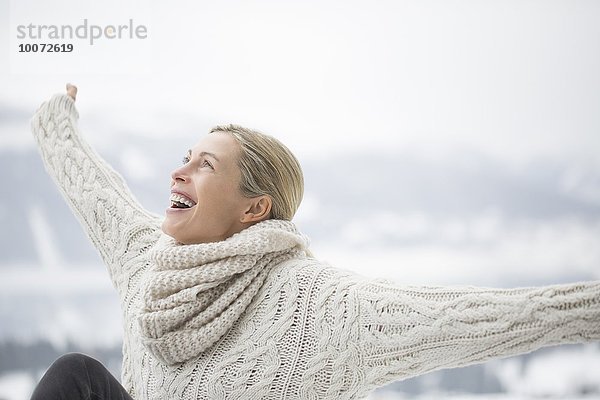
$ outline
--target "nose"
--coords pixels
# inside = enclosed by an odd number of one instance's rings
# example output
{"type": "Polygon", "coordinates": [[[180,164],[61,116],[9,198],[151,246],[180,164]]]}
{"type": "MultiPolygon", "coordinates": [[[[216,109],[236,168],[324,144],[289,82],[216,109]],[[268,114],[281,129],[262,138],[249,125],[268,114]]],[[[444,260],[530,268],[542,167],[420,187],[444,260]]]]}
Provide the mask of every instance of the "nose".
{"type": "Polygon", "coordinates": [[[172,183],[173,184],[176,182],[185,182],[188,180],[188,176],[186,175],[184,166],[181,167],[176,169],[171,173],[172,183]]]}

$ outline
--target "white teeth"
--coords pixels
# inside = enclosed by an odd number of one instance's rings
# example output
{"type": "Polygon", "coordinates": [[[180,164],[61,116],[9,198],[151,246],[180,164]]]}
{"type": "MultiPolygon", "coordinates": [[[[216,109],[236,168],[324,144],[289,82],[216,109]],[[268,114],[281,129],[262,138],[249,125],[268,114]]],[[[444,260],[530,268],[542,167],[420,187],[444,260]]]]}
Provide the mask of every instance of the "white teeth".
{"type": "Polygon", "coordinates": [[[176,193],[172,193],[170,197],[170,200],[173,201],[177,201],[186,205],[189,207],[193,207],[196,203],[186,197],[183,196],[176,193]]]}

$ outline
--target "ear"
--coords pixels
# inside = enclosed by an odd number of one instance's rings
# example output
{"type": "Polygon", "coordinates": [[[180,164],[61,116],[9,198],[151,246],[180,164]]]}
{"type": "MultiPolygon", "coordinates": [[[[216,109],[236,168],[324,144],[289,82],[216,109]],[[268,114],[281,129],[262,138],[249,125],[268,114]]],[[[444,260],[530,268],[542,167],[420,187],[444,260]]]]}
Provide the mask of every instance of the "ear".
{"type": "Polygon", "coordinates": [[[263,195],[251,199],[242,216],[240,222],[245,223],[254,223],[262,221],[268,219],[270,216],[272,205],[272,201],[271,197],[267,195],[263,195]]]}

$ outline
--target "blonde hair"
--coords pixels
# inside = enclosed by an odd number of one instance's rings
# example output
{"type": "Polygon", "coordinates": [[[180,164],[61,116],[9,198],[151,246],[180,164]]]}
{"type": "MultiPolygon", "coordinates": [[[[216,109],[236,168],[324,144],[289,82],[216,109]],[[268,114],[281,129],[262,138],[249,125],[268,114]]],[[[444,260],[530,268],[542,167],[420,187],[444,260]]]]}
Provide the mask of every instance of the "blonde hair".
{"type": "Polygon", "coordinates": [[[238,163],[241,173],[240,191],[245,197],[254,197],[264,195],[270,196],[272,205],[270,218],[274,219],[291,220],[295,214],[302,200],[304,189],[304,180],[301,167],[297,159],[287,147],[274,137],[234,124],[213,126],[209,133],[220,132],[228,133],[238,141],[241,151],[238,163]]]}

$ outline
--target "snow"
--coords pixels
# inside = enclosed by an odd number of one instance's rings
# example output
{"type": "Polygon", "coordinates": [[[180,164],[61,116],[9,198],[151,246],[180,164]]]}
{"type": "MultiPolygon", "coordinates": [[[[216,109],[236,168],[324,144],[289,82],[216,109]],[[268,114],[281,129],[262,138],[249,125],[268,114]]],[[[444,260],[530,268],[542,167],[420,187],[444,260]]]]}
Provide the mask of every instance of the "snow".
{"type": "Polygon", "coordinates": [[[545,352],[537,355],[530,360],[522,371],[517,359],[506,360],[502,363],[495,364],[497,375],[509,392],[524,396],[539,397],[556,397],[563,398],[576,396],[582,392],[589,392],[600,393],[600,354],[598,345],[593,343],[580,346],[565,346],[550,352],[545,352]]]}
{"type": "Polygon", "coordinates": [[[35,382],[32,376],[25,372],[13,372],[8,374],[0,376],[0,399],[5,400],[24,400],[28,399],[33,391],[35,384],[35,382]]]}

